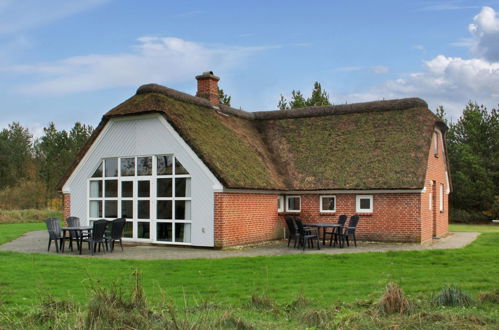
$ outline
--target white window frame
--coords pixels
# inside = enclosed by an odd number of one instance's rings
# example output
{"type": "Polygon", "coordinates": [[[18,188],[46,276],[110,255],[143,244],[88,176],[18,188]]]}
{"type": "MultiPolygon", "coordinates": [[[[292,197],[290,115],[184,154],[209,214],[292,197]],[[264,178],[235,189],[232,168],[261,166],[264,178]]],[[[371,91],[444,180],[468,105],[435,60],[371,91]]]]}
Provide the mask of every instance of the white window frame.
{"type": "Polygon", "coordinates": [[[444,210],[444,203],[443,199],[444,193],[443,195],[444,190],[444,186],[445,185],[441,184],[439,186],[439,208],[440,212],[443,212],[444,210]]]}
{"type": "Polygon", "coordinates": [[[337,200],[336,195],[321,195],[320,198],[320,212],[323,213],[334,213],[336,212],[336,208],[337,200]],[[323,207],[323,198],[334,198],[334,209],[332,210],[325,210],[323,207]]]}
{"type": "Polygon", "coordinates": [[[285,206],[284,208],[285,203],[285,199],[283,195],[277,197],[278,205],[277,211],[280,212],[284,212],[285,206]],[[280,203],[280,207],[279,205],[280,203]]]}
{"type": "Polygon", "coordinates": [[[356,195],[356,213],[373,213],[373,195],[356,195]],[[361,209],[360,206],[360,200],[363,199],[369,199],[370,201],[370,209],[361,209]]]}
{"type": "Polygon", "coordinates": [[[295,195],[291,196],[286,196],[286,212],[292,212],[296,213],[301,212],[301,196],[295,195]],[[289,209],[289,200],[292,198],[298,198],[299,200],[299,209],[297,210],[293,210],[289,209]]]}
{"type": "Polygon", "coordinates": [[[437,157],[438,157],[438,144],[439,136],[438,132],[435,131],[433,136],[434,138],[434,156],[437,157]]]}

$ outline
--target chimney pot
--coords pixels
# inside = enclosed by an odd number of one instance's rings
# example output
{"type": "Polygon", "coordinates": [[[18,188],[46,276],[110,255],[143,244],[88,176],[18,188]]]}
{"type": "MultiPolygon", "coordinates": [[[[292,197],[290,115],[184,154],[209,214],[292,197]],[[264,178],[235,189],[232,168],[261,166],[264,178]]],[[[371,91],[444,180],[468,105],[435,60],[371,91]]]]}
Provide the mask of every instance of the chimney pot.
{"type": "Polygon", "coordinates": [[[214,106],[219,106],[218,83],[220,78],[214,75],[212,71],[203,72],[201,75],[196,76],[197,84],[197,91],[196,96],[208,99],[210,103],[214,106]]]}

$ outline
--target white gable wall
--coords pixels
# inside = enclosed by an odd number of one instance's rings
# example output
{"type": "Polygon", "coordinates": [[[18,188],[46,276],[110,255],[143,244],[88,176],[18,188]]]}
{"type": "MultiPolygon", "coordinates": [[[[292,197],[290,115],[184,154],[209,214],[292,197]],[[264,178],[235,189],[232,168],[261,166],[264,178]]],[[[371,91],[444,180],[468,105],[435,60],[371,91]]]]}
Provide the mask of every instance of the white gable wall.
{"type": "Polygon", "coordinates": [[[191,233],[191,241],[194,246],[214,246],[214,191],[222,190],[222,185],[163,117],[158,114],[148,115],[111,119],[98,137],[67,181],[63,188],[63,192],[71,194],[71,215],[80,217],[83,223],[88,223],[88,180],[91,176],[103,158],[171,154],[175,155],[191,176],[191,192],[192,196],[191,213],[192,222],[191,233]]]}

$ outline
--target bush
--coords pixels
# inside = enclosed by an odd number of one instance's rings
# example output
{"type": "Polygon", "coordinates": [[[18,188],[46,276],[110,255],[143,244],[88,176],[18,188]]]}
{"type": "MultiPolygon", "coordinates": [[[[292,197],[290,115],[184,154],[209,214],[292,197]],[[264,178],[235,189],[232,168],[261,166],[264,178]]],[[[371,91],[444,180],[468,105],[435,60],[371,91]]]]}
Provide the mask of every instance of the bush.
{"type": "Polygon", "coordinates": [[[410,312],[410,304],[408,300],[399,285],[393,282],[391,282],[386,286],[385,293],[378,303],[380,312],[384,314],[395,314],[393,313],[404,314],[410,312]]]}
{"type": "Polygon", "coordinates": [[[16,185],[6,188],[0,191],[0,208],[9,210],[18,209],[36,209],[46,207],[45,192],[45,188],[43,184],[35,180],[19,181],[16,185]]]}
{"type": "Polygon", "coordinates": [[[44,219],[52,217],[62,219],[62,211],[57,210],[45,209],[41,210],[33,209],[26,209],[22,210],[0,210],[0,224],[25,223],[42,222],[44,219]]]}
{"type": "Polygon", "coordinates": [[[491,221],[490,217],[486,215],[481,212],[475,211],[469,211],[460,209],[456,209],[452,208],[451,207],[449,217],[450,215],[450,222],[455,223],[485,223],[491,221]]]}
{"type": "Polygon", "coordinates": [[[459,288],[454,286],[450,286],[441,290],[433,300],[434,304],[438,306],[470,306],[473,302],[470,296],[459,288]]]}

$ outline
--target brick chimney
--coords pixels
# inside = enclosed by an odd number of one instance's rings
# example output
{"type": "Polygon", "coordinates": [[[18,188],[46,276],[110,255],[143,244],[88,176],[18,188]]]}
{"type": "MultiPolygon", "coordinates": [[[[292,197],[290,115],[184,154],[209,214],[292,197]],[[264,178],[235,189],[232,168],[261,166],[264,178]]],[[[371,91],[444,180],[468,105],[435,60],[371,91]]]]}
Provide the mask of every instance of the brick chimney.
{"type": "Polygon", "coordinates": [[[218,82],[220,78],[214,75],[212,71],[203,72],[203,74],[196,76],[197,82],[197,91],[196,96],[208,99],[210,103],[214,106],[219,106],[218,82]]]}

